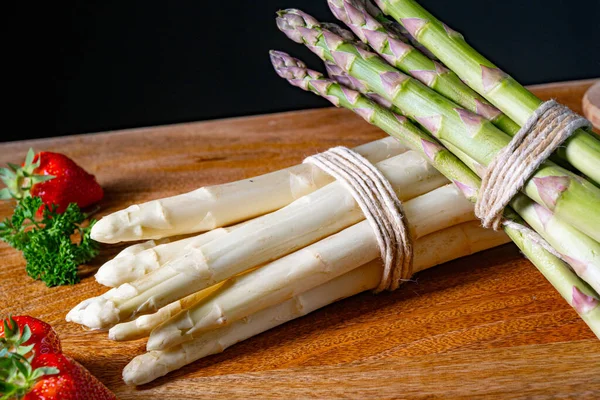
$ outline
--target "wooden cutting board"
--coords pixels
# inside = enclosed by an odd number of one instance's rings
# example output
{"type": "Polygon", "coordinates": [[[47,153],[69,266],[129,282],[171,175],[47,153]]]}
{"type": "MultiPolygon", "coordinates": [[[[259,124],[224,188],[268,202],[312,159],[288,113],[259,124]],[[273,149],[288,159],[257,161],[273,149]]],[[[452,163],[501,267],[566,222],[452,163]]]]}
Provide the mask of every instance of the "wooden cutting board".
{"type": "MultiPolygon", "coordinates": [[[[209,357],[138,389],[123,385],[120,372],[132,357],[144,351],[145,341],[118,343],[109,341],[104,332],[89,332],[63,320],[68,310],[82,300],[106,291],[89,276],[75,286],[50,289],[26,276],[20,254],[0,243],[0,310],[5,314],[29,314],[51,323],[60,334],[65,352],[76,358],[122,399],[261,398],[316,398],[339,397],[364,398],[413,398],[536,397],[600,398],[600,342],[533,266],[521,256],[514,245],[507,245],[425,271],[396,292],[377,295],[366,293],[347,299],[236,345],[221,354],[209,357]]],[[[101,214],[112,212],[134,203],[188,191],[198,187],[250,177],[299,163],[304,157],[335,145],[353,146],[382,137],[382,132],[346,110],[329,108],[323,109],[39,140],[0,144],[0,164],[22,161],[28,148],[64,152],[95,174],[107,192],[101,214]]],[[[581,98],[593,80],[531,87],[543,99],[554,97],[581,113],[581,98]]],[[[105,248],[90,272],[122,247],[112,246],[105,248]]],[[[10,206],[1,204],[0,217],[9,216],[10,206]]]]}

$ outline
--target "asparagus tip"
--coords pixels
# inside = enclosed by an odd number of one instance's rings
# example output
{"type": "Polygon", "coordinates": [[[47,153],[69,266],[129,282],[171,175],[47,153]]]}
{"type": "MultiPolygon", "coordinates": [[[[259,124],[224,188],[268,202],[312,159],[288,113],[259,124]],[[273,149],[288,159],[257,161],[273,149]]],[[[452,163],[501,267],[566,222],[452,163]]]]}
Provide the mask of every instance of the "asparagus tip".
{"type": "Polygon", "coordinates": [[[423,117],[416,117],[417,122],[423,126],[428,131],[433,134],[437,134],[441,127],[442,121],[442,116],[438,115],[433,116],[423,117]]]}
{"type": "Polygon", "coordinates": [[[375,111],[374,109],[370,108],[356,108],[352,110],[355,112],[368,122],[372,124],[372,119],[374,115],[375,111]]]}
{"type": "Polygon", "coordinates": [[[548,176],[540,178],[532,178],[540,197],[544,203],[550,210],[554,210],[558,200],[563,192],[569,188],[570,180],[569,176],[548,176]]]}
{"type": "Polygon", "coordinates": [[[478,99],[475,99],[476,109],[477,114],[481,115],[485,118],[489,120],[493,120],[498,117],[501,113],[502,112],[495,107],[490,104],[486,103],[483,102],[478,99]]]}
{"type": "Polygon", "coordinates": [[[331,53],[335,63],[345,71],[349,71],[356,57],[356,56],[350,53],[338,51],[332,51],[331,53]]]}
{"type": "Polygon", "coordinates": [[[469,111],[461,108],[455,108],[455,110],[459,116],[464,125],[471,136],[474,136],[480,129],[483,123],[483,119],[480,116],[469,111]]]}
{"type": "Polygon", "coordinates": [[[573,307],[577,310],[577,312],[581,314],[585,314],[591,311],[597,307],[600,303],[598,300],[591,296],[587,295],[582,292],[575,286],[573,286],[572,293],[572,303],[573,307]]]}
{"type": "Polygon", "coordinates": [[[409,73],[415,78],[423,83],[428,86],[431,86],[434,82],[438,75],[439,74],[435,71],[425,70],[414,70],[409,73]]]}
{"type": "Polygon", "coordinates": [[[425,154],[431,161],[435,161],[435,156],[443,149],[441,146],[436,143],[423,139],[421,139],[421,143],[425,154]]]}
{"type": "Polygon", "coordinates": [[[493,89],[508,76],[498,68],[492,67],[488,67],[480,64],[482,72],[482,84],[484,92],[487,93],[493,89]]]}
{"type": "Polygon", "coordinates": [[[553,217],[553,213],[544,207],[534,202],[533,206],[537,216],[545,229],[548,223],[552,218],[553,217]]]}
{"type": "Polygon", "coordinates": [[[395,94],[400,88],[400,84],[405,81],[409,77],[399,72],[393,71],[389,71],[380,74],[380,78],[383,86],[386,92],[389,96],[393,98],[395,94]]]}
{"type": "Polygon", "coordinates": [[[419,32],[429,21],[425,19],[419,18],[405,18],[400,20],[405,29],[409,32],[411,36],[417,38],[419,32]]]}

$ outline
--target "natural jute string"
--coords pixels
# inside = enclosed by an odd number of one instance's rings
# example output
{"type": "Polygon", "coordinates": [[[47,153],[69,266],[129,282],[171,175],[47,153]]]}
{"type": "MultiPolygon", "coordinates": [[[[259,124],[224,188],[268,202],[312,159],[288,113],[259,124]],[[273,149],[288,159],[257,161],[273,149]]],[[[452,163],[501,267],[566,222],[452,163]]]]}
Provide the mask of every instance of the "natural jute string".
{"type": "Polygon", "coordinates": [[[502,213],[504,209],[515,195],[522,189],[526,182],[546,159],[567,139],[579,128],[591,128],[590,122],[554,100],[550,100],[544,103],[539,107],[505,148],[500,151],[489,165],[482,179],[480,195],[475,207],[475,213],[484,227],[499,230],[503,223],[502,213]]]}
{"type": "Polygon", "coordinates": [[[360,207],[375,233],[384,264],[384,270],[379,284],[375,291],[394,290],[398,288],[402,282],[411,278],[412,274],[412,262],[413,254],[412,243],[406,223],[401,203],[388,180],[381,173],[378,169],[362,156],[345,147],[335,147],[325,152],[306,158],[303,162],[313,164],[332,176],[341,183],[349,190],[360,207]]]}

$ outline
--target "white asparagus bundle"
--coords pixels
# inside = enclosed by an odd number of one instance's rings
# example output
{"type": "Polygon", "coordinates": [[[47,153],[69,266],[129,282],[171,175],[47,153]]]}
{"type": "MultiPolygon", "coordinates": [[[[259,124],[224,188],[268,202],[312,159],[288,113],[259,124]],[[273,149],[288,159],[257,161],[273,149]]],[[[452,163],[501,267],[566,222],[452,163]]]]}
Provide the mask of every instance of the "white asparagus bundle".
{"type": "MultiPolygon", "coordinates": [[[[377,258],[380,252],[376,237],[368,221],[363,221],[359,223],[246,274],[231,279],[207,299],[176,315],[154,330],[150,335],[147,346],[148,350],[162,350],[190,340],[199,333],[215,329],[231,323],[311,289],[377,258]]],[[[412,239],[416,240],[431,233],[442,230],[463,222],[475,219],[472,205],[453,184],[449,184],[406,202],[404,208],[412,239]]]]}
{"type": "MultiPolygon", "coordinates": [[[[333,178],[318,168],[310,164],[302,164],[252,178],[224,184],[200,188],[188,193],[134,205],[104,217],[93,226],[91,236],[94,240],[105,243],[116,243],[122,241],[134,241],[146,239],[155,239],[178,235],[205,231],[229,225],[275,211],[308,194],[332,182],[333,178]]],[[[407,151],[406,147],[393,138],[387,137],[357,147],[353,149],[373,163],[378,162],[407,151]]]]}
{"type": "MultiPolygon", "coordinates": [[[[166,305],[258,265],[274,260],[339,231],[364,219],[362,212],[351,194],[341,183],[336,181],[295,201],[287,206],[275,212],[255,219],[222,237],[211,241],[203,246],[191,248],[187,253],[133,282],[124,284],[98,297],[85,300],[68,313],[67,320],[82,324],[92,329],[104,329],[137,316],[155,312],[166,305]]],[[[375,164],[393,186],[401,200],[407,200],[443,185],[448,181],[418,154],[410,151],[375,164]]]]}
{"type": "MultiPolygon", "coordinates": [[[[204,357],[221,352],[232,345],[339,300],[370,289],[374,289],[378,284],[382,272],[381,261],[373,261],[276,305],[264,309],[226,326],[199,334],[192,340],[163,351],[154,350],[136,357],[123,369],[123,379],[127,384],[142,385],[204,357]]],[[[478,222],[474,221],[457,225],[428,235],[415,242],[414,272],[417,272],[442,263],[509,242],[509,238],[502,233],[481,228],[478,222]]],[[[161,318],[157,318],[154,322],[158,322],[161,318]]]]}

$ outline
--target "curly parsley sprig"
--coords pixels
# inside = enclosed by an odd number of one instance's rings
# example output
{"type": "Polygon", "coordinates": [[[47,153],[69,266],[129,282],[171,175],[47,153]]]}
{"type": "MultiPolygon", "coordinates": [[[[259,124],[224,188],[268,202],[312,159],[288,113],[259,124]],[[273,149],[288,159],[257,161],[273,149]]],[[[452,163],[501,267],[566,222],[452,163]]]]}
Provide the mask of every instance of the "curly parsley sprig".
{"type": "Polygon", "coordinates": [[[28,275],[35,279],[41,280],[48,286],[74,284],[79,281],[77,270],[78,266],[94,258],[98,253],[98,244],[90,238],[90,230],[96,220],[92,220],[86,227],[82,225],[88,217],[75,203],[71,203],[63,213],[59,213],[43,205],[42,199],[38,197],[24,197],[18,202],[13,215],[0,223],[0,238],[22,252],[27,263],[26,268],[28,275]],[[40,219],[38,210],[42,210],[42,215],[40,219]]]}

